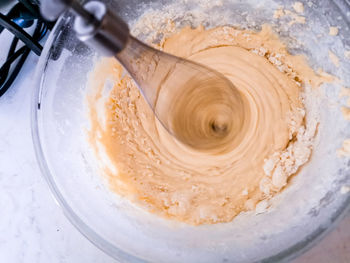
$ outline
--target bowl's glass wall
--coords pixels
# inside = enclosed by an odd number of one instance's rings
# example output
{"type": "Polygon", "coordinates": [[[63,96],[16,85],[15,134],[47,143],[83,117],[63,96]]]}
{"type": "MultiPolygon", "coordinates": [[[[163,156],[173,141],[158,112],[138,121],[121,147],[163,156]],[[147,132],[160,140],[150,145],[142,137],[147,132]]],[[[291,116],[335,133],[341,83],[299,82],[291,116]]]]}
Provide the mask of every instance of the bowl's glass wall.
{"type": "MultiPolygon", "coordinates": [[[[105,251],[121,261],[188,262],[250,262],[268,259],[272,261],[290,257],[307,247],[331,225],[345,209],[349,203],[349,195],[340,194],[341,185],[349,184],[350,166],[349,160],[337,158],[335,153],[344,139],[350,137],[350,125],[344,121],[338,106],[333,105],[339,102],[338,93],[340,87],[331,83],[322,87],[326,96],[319,98],[319,108],[321,121],[317,143],[311,160],[293,180],[293,184],[275,198],[275,203],[270,212],[254,216],[249,213],[240,215],[231,223],[195,227],[161,219],[136,208],[128,202],[111,193],[102,178],[98,173],[98,165],[86,139],[86,130],[89,124],[84,101],[86,94],[86,84],[88,75],[99,56],[83,44],[76,40],[71,30],[72,17],[65,15],[56,26],[46,46],[38,68],[38,87],[35,94],[35,108],[33,114],[33,134],[37,152],[41,166],[55,196],[72,222],[90,239],[105,251]]],[[[350,32],[348,26],[349,9],[344,1],[305,1],[305,14],[309,23],[305,25],[296,25],[287,30],[282,24],[273,26],[288,44],[292,53],[303,53],[308,56],[310,64],[316,69],[320,67],[342,79],[347,84],[350,79],[350,64],[342,55],[345,49],[350,49],[350,32]],[[341,58],[341,68],[336,68],[329,62],[327,49],[330,49],[341,58]],[[342,28],[336,38],[328,36],[329,25],[336,25],[342,28]]],[[[206,14],[206,26],[213,26],[226,23],[257,29],[264,23],[271,23],[274,11],[280,4],[291,9],[291,1],[233,1],[223,1],[223,6],[219,7],[224,19],[219,23],[211,19],[211,12],[219,12],[214,9],[203,10],[206,14]]],[[[165,0],[155,1],[121,0],[108,2],[112,9],[132,25],[139,16],[151,6],[155,9],[165,8],[170,1],[165,0]]],[[[184,19],[191,23],[189,13],[200,5],[190,0],[184,2],[182,7],[186,12],[178,12],[178,20],[184,19]]]]}

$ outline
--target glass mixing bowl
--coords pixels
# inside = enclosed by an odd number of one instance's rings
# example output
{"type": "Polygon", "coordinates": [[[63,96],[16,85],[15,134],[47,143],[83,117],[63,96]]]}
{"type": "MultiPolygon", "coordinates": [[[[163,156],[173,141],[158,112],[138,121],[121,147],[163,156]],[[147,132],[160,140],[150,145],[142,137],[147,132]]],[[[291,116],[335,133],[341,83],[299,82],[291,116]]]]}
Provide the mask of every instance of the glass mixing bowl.
{"type": "MultiPolygon", "coordinates": [[[[336,150],[341,147],[343,140],[350,137],[350,122],[345,122],[338,107],[345,100],[338,97],[339,85],[334,83],[322,86],[323,95],[317,98],[320,123],[318,136],[310,162],[304,166],[287,189],[274,198],[274,204],[268,212],[257,215],[252,212],[241,214],[230,223],[210,225],[192,226],[160,218],[134,206],[111,192],[103,178],[98,172],[98,164],[86,139],[86,130],[89,126],[85,103],[87,77],[98,57],[96,53],[76,39],[71,28],[72,16],[66,13],[57,23],[46,43],[36,71],[36,87],[33,97],[32,122],[32,133],[38,161],[55,198],[73,225],[99,248],[121,262],[278,262],[295,257],[317,242],[349,209],[350,196],[341,192],[341,186],[350,185],[350,159],[336,157],[336,150]]],[[[346,1],[304,1],[307,24],[296,24],[286,29],[284,24],[273,19],[273,13],[280,5],[292,10],[291,1],[256,0],[238,1],[161,1],[117,0],[107,2],[110,7],[131,25],[148,9],[171,11],[178,26],[189,24],[195,25],[201,22],[208,27],[227,24],[236,25],[246,28],[259,29],[262,23],[270,23],[290,48],[290,53],[306,53],[310,65],[315,69],[319,67],[348,83],[350,79],[350,65],[343,55],[345,50],[350,48],[349,16],[350,10],[346,1]],[[336,69],[328,59],[328,50],[332,50],[340,59],[341,66],[336,69]],[[329,25],[340,27],[339,36],[328,36],[329,25]]],[[[144,39],[144,31],[137,35],[144,39]]]]}

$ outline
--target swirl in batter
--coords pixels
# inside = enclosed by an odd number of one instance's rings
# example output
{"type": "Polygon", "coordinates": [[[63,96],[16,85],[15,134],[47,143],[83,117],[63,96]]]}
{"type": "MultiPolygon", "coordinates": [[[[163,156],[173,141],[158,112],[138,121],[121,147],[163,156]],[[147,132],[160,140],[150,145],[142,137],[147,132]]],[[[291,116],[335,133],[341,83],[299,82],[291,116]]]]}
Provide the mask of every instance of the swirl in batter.
{"type": "MultiPolygon", "coordinates": [[[[231,27],[220,27],[208,30],[201,27],[194,29],[186,28],[162,41],[159,47],[165,51],[203,64],[213,68],[225,75],[237,88],[241,94],[244,111],[244,119],[235,135],[224,141],[220,151],[202,151],[181,143],[171,136],[157,120],[130,77],[114,59],[104,59],[97,64],[90,81],[93,92],[89,99],[91,121],[90,139],[103,166],[103,171],[112,190],[154,213],[191,224],[204,224],[230,221],[242,211],[254,210],[256,206],[266,208],[266,201],[287,186],[289,177],[297,172],[300,167],[307,162],[311,154],[313,138],[317,128],[317,124],[307,126],[305,109],[301,99],[302,87],[307,85],[315,87],[321,84],[324,78],[315,74],[302,56],[291,56],[287,51],[285,46],[271,31],[269,27],[264,26],[260,33],[235,29],[231,27]],[[102,92],[107,78],[113,81],[113,88],[107,97],[103,99],[102,92]],[[102,114],[100,111],[98,102],[102,103],[102,114]]],[[[184,103],[177,110],[193,106],[194,101],[184,103]]],[[[186,132],[179,125],[177,133],[186,132]]],[[[204,114],[210,115],[214,111],[209,109],[204,114]]]]}

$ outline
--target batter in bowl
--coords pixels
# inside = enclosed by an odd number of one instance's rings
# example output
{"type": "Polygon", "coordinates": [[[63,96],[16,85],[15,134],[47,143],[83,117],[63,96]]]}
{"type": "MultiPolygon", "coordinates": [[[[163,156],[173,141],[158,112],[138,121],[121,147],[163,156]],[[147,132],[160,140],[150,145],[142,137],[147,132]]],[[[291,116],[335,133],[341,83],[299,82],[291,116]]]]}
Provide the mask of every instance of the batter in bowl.
{"type": "Polygon", "coordinates": [[[192,29],[187,27],[161,41],[158,47],[169,53],[201,63],[222,73],[233,82],[242,95],[245,118],[239,133],[225,145],[225,151],[221,152],[200,151],[182,144],[167,132],[156,118],[129,75],[124,72],[122,67],[115,59],[102,59],[96,66],[90,78],[90,86],[94,92],[88,98],[91,120],[90,140],[101,162],[103,172],[112,190],[122,196],[158,215],[196,225],[231,221],[235,216],[244,211],[255,210],[263,213],[269,205],[269,200],[288,185],[290,178],[307,162],[311,155],[313,139],[317,131],[317,121],[310,121],[302,100],[302,94],[305,87],[318,87],[322,82],[332,80],[328,75],[315,73],[307,64],[303,56],[293,56],[288,53],[285,46],[271,30],[268,26],[263,26],[259,33],[226,26],[206,30],[202,27],[192,29]],[[113,83],[113,89],[104,98],[103,91],[107,79],[113,83]],[[99,102],[102,109],[102,114],[98,108],[99,102]]]}

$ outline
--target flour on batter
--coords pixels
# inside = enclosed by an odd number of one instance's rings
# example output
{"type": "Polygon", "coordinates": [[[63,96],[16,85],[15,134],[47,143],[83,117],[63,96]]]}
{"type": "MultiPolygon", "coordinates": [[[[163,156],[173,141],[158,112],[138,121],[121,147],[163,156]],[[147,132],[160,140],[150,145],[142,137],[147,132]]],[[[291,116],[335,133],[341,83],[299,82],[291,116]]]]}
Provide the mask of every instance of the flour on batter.
{"type": "Polygon", "coordinates": [[[187,27],[160,42],[159,48],[172,54],[190,59],[216,69],[230,79],[239,90],[244,100],[245,119],[240,132],[229,145],[229,150],[222,154],[214,154],[198,151],[179,142],[167,132],[157,120],[129,75],[124,73],[120,64],[115,59],[104,59],[98,63],[91,77],[90,84],[95,94],[89,96],[89,101],[92,126],[90,133],[91,142],[104,165],[104,173],[112,190],[154,213],[191,224],[206,224],[231,221],[234,217],[243,211],[254,210],[258,213],[265,211],[269,205],[268,200],[288,185],[290,176],[296,173],[308,160],[311,154],[313,139],[317,130],[317,122],[306,122],[307,114],[301,98],[301,94],[304,86],[318,87],[326,79],[316,74],[307,64],[304,56],[291,56],[284,45],[267,25],[259,33],[226,26],[206,30],[202,27],[192,29],[187,27]],[[107,99],[103,99],[102,93],[106,79],[114,81],[114,86],[107,99]],[[103,122],[99,117],[97,103],[103,101],[103,122]]]}

